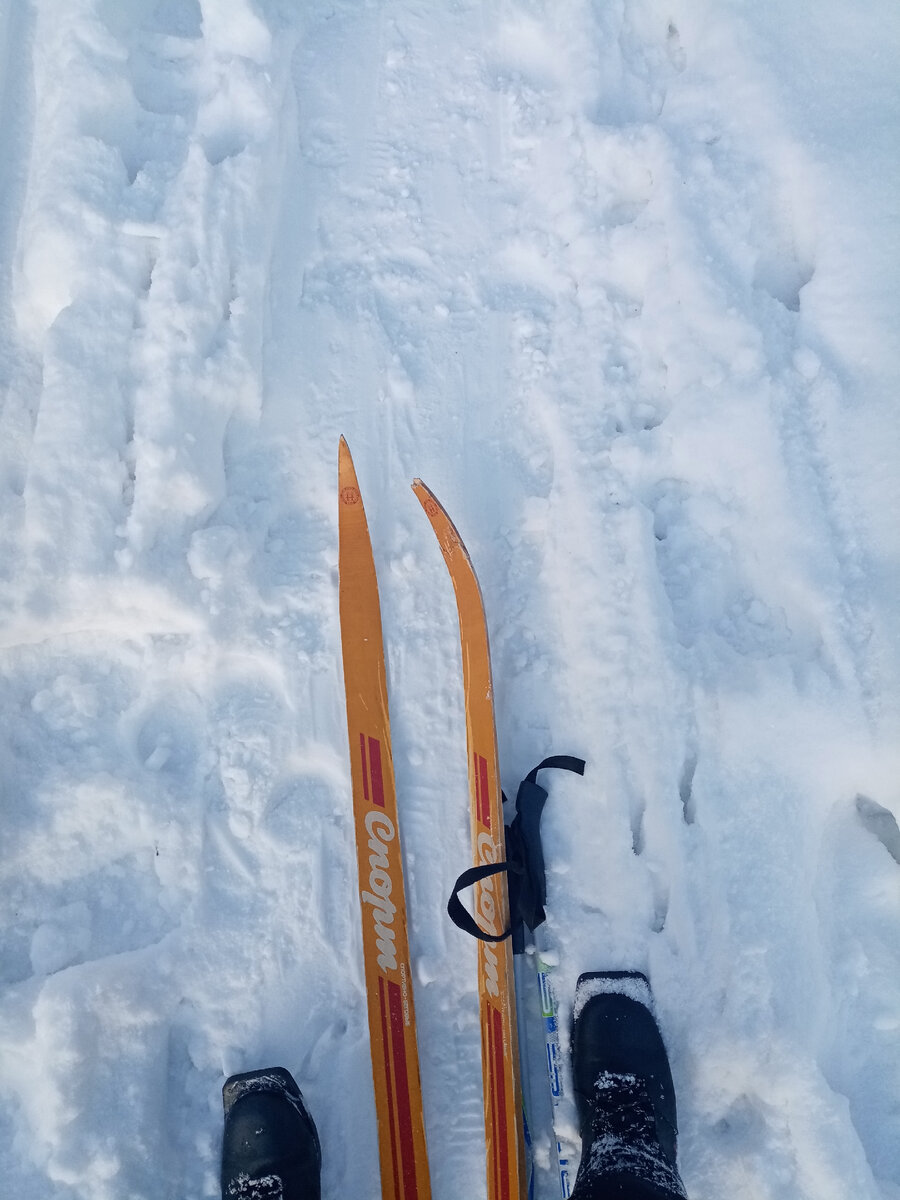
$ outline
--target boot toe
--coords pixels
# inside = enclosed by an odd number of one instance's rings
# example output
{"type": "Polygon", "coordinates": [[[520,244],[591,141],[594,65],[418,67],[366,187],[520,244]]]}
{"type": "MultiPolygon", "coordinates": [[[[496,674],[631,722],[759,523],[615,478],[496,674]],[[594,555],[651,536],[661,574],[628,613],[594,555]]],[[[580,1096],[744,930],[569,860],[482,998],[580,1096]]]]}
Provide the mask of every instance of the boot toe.
{"type": "Polygon", "coordinates": [[[222,1195],[230,1200],[319,1200],[319,1181],[321,1154],[315,1125],[305,1106],[299,1089],[290,1074],[281,1067],[230,1077],[223,1089],[225,1116],[222,1162],[222,1195]]]}

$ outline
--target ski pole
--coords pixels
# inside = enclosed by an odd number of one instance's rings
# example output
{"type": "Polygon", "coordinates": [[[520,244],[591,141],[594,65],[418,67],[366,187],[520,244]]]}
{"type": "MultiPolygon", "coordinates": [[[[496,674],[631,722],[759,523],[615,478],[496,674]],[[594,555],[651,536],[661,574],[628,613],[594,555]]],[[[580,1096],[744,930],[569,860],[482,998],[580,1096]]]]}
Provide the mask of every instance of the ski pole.
{"type": "Polygon", "coordinates": [[[540,930],[534,933],[533,954],[536,970],[546,1054],[546,1062],[551,1103],[552,1130],[556,1148],[558,1178],[562,1200],[568,1200],[571,1193],[571,1183],[570,1172],[573,1156],[570,1149],[571,1143],[565,1132],[560,1128],[564,1097],[564,1091],[558,1023],[558,1009],[551,977],[553,967],[544,956],[547,952],[543,945],[544,939],[540,930]]]}

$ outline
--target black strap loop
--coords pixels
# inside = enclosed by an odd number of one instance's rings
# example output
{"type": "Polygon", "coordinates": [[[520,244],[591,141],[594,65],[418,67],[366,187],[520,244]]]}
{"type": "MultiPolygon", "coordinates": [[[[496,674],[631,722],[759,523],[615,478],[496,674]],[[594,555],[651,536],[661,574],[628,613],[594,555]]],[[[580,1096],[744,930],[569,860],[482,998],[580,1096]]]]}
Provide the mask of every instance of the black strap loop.
{"type": "Polygon", "coordinates": [[[464,906],[459,898],[460,891],[491,876],[509,871],[521,872],[522,868],[516,864],[504,862],[491,863],[470,867],[458,877],[447,905],[448,915],[458,927],[477,939],[488,942],[498,943],[509,937],[512,931],[511,925],[504,933],[497,935],[482,930],[473,917],[464,906]]]}
{"type": "Polygon", "coordinates": [[[569,755],[548,756],[525,776],[529,782],[535,783],[538,772],[544,768],[568,770],[583,777],[586,765],[585,760],[569,755]]]}
{"type": "Polygon", "coordinates": [[[511,823],[505,827],[506,862],[471,867],[462,873],[457,880],[447,906],[449,916],[459,928],[480,940],[497,943],[512,935],[514,953],[522,953],[525,945],[525,928],[535,930],[545,919],[546,882],[543,852],[540,835],[540,820],[548,792],[536,782],[538,773],[545,768],[567,770],[583,776],[586,761],[570,755],[557,755],[546,758],[531,770],[519,786],[516,798],[516,814],[511,823]],[[500,935],[484,932],[460,901],[458,893],[468,886],[502,872],[509,872],[510,928],[500,935]]]}

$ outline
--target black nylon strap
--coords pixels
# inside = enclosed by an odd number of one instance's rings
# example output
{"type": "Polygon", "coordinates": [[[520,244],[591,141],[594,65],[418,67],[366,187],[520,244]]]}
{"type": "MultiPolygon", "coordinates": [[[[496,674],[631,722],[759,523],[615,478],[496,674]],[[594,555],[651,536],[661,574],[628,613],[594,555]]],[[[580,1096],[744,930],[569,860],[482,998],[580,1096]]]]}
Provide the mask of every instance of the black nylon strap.
{"type": "Polygon", "coordinates": [[[545,863],[540,829],[542,814],[549,793],[536,779],[542,769],[560,769],[583,775],[585,767],[584,760],[568,755],[548,756],[531,770],[519,786],[515,804],[516,814],[506,831],[507,859],[522,864],[523,870],[519,876],[509,878],[509,892],[513,949],[516,954],[524,952],[526,940],[526,929],[533,931],[545,921],[546,885],[545,863]]]}
{"type": "Polygon", "coordinates": [[[561,755],[547,757],[528,773],[526,777],[530,783],[535,783],[538,772],[543,769],[548,768],[564,769],[583,776],[585,769],[585,760],[573,756],[561,755]]]}
{"type": "Polygon", "coordinates": [[[522,870],[504,861],[499,863],[485,864],[469,868],[458,877],[448,902],[447,909],[449,917],[458,927],[479,940],[496,943],[505,940],[512,932],[511,927],[499,936],[484,932],[459,899],[458,892],[486,878],[510,870],[522,870]]]}
{"type": "Polygon", "coordinates": [[[448,915],[459,928],[482,941],[499,942],[512,935],[514,953],[521,953],[525,945],[525,929],[534,930],[545,920],[546,881],[543,852],[540,835],[540,820],[548,792],[536,782],[538,773],[545,768],[567,770],[582,776],[585,770],[585,760],[569,755],[548,756],[529,772],[519,787],[516,799],[516,815],[505,831],[507,861],[472,867],[463,872],[457,880],[447,906],[448,915]],[[478,924],[459,899],[459,892],[468,886],[505,871],[509,873],[510,928],[500,935],[486,933],[478,924]]]}

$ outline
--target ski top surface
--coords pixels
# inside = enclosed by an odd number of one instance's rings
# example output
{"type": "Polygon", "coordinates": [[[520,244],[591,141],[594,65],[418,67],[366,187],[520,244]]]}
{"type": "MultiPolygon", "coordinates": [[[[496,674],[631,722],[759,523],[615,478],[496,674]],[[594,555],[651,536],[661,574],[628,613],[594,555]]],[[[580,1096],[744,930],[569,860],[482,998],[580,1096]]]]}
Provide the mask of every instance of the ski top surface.
{"type": "Polygon", "coordinates": [[[349,448],[342,437],[339,452],[339,584],[340,618],[362,921],[364,962],[383,1198],[387,1200],[431,1200],[425,1136],[392,751],[380,609],[374,561],[365,512],[349,448]]]}
{"type": "MultiPolygon", "coordinates": [[[[444,508],[422,481],[416,478],[412,486],[433,527],[451,577],[457,601],[462,654],[473,853],[475,866],[504,860],[506,854],[487,627],[480,588],[467,550],[444,508]]],[[[478,942],[478,973],[487,1165],[488,1200],[525,1200],[528,1191],[511,940],[496,943],[478,942]]],[[[481,928],[499,935],[509,927],[508,887],[505,873],[489,877],[475,885],[475,914],[481,928]]]]}

